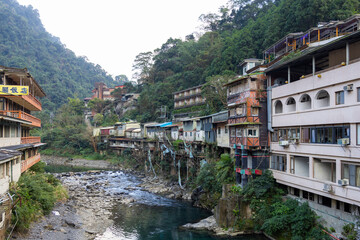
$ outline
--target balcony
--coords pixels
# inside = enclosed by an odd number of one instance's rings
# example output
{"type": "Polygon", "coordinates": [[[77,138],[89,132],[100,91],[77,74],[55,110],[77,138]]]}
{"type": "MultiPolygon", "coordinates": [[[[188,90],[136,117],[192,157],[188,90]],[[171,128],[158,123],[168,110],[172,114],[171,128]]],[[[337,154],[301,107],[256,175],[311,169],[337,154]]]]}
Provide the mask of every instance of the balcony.
{"type": "Polygon", "coordinates": [[[21,173],[25,172],[28,169],[32,166],[40,161],[40,154],[37,154],[37,155],[27,158],[29,159],[23,160],[21,162],[21,173]]]}
{"type": "Polygon", "coordinates": [[[21,144],[25,144],[40,143],[41,141],[41,137],[37,136],[33,136],[29,137],[21,137],[21,144]]]}
{"type": "Polygon", "coordinates": [[[42,105],[40,101],[31,94],[28,95],[18,96],[7,95],[3,97],[5,97],[22,106],[23,106],[31,111],[41,111],[42,109],[42,105]]]}
{"type": "Polygon", "coordinates": [[[1,112],[0,110],[0,115],[3,115],[16,118],[27,121],[31,122],[30,125],[36,127],[41,127],[41,120],[29,114],[22,111],[17,110],[13,111],[6,111],[2,110],[1,112]]]}
{"type": "Polygon", "coordinates": [[[342,186],[338,184],[332,182],[319,180],[312,178],[300,176],[275,170],[272,169],[273,175],[277,182],[285,185],[297,188],[303,190],[311,192],[316,194],[334,199],[356,205],[360,205],[359,196],[360,192],[360,188],[356,187],[348,186],[342,186]],[[325,183],[330,186],[331,191],[327,191],[324,188],[325,183]]]}

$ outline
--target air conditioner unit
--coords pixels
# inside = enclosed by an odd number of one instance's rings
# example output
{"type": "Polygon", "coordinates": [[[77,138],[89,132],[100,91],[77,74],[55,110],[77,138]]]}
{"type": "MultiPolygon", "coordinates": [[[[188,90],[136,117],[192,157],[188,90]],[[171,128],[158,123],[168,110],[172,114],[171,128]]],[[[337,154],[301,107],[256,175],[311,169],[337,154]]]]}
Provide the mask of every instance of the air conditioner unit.
{"type": "Polygon", "coordinates": [[[338,144],[343,146],[351,144],[350,143],[350,139],[348,138],[342,138],[337,140],[337,144],[338,144]]]}
{"type": "Polygon", "coordinates": [[[353,84],[349,84],[349,85],[344,86],[343,90],[344,88],[344,91],[352,91],[353,89],[353,84]]]}
{"type": "Polygon", "coordinates": [[[285,147],[289,146],[289,141],[285,140],[281,140],[283,141],[279,141],[279,145],[285,147]]]}
{"type": "Polygon", "coordinates": [[[349,184],[349,180],[347,179],[340,179],[342,180],[338,180],[338,185],[343,186],[345,186],[349,184]]]}
{"type": "Polygon", "coordinates": [[[332,192],[332,185],[330,184],[324,184],[323,189],[323,191],[330,192],[332,192]]]}

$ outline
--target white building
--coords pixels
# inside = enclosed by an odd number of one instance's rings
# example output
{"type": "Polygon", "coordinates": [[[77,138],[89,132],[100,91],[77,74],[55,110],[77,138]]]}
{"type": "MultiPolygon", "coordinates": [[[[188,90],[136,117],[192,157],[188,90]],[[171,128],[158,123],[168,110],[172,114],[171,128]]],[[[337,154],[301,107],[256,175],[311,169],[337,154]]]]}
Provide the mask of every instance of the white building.
{"type": "MultiPolygon", "coordinates": [[[[284,61],[279,61],[267,69],[268,85],[272,86],[268,92],[268,110],[272,112],[268,127],[272,131],[270,167],[277,182],[288,187],[290,195],[302,201],[308,201],[310,206],[321,216],[325,219],[329,227],[333,227],[340,233],[343,225],[350,222],[355,223],[360,209],[360,31],[357,31],[328,40],[322,45],[320,40],[314,48],[310,46],[292,58],[284,61]]],[[[359,29],[358,24],[355,29],[359,29]]]]}

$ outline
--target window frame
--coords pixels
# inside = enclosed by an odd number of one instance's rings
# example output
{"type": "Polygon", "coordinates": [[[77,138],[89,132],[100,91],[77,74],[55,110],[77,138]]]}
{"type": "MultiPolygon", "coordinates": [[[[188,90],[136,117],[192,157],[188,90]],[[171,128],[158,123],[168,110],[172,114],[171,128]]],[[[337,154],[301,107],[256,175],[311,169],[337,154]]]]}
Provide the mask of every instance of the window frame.
{"type": "Polygon", "coordinates": [[[345,94],[344,90],[339,91],[335,92],[335,105],[340,105],[345,104],[345,94]]]}

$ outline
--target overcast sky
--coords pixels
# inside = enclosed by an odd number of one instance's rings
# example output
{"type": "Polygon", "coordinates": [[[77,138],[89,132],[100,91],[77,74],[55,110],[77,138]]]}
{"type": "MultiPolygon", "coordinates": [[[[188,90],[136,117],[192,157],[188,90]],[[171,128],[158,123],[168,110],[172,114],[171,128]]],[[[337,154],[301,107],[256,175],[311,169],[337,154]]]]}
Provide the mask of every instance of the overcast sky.
{"type": "Polygon", "coordinates": [[[21,5],[31,5],[39,11],[41,21],[48,32],[57,37],[78,56],[85,56],[92,62],[100,65],[113,77],[124,73],[130,80],[132,75],[132,65],[136,55],[142,52],[152,51],[160,47],[169,37],[184,39],[185,36],[194,32],[199,32],[200,23],[197,18],[202,14],[211,13],[217,13],[220,7],[226,5],[228,0],[17,0],[21,5]]]}

